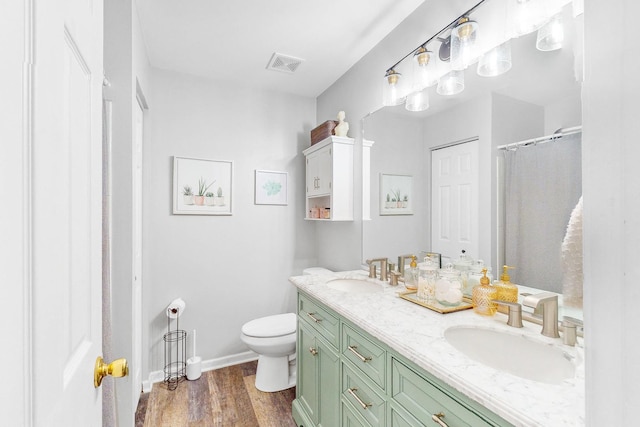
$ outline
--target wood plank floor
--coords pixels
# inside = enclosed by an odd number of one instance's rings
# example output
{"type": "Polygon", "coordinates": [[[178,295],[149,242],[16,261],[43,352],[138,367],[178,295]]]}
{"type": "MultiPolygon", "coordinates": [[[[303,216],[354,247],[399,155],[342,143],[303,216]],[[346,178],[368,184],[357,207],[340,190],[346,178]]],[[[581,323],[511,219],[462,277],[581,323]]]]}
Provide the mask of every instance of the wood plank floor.
{"type": "Polygon", "coordinates": [[[136,427],[212,427],[216,426],[233,427],[296,427],[295,423],[291,416],[291,404],[295,397],[295,388],[273,393],[265,393],[257,390],[254,385],[257,362],[255,361],[206,372],[196,381],[182,381],[175,390],[171,391],[162,383],[154,384],[151,392],[142,395],[136,413],[136,427]]]}

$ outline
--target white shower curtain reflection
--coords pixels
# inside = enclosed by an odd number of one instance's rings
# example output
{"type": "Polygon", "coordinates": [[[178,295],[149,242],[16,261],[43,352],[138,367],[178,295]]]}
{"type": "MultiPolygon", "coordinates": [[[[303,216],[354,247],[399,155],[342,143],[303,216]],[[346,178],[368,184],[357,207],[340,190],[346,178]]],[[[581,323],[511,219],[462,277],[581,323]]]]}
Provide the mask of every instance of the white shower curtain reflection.
{"type": "Polygon", "coordinates": [[[562,293],[563,272],[561,258],[561,247],[571,213],[582,194],[581,157],[581,133],[564,136],[557,140],[525,146],[503,152],[505,157],[505,264],[516,267],[510,278],[514,283],[562,293]]]}

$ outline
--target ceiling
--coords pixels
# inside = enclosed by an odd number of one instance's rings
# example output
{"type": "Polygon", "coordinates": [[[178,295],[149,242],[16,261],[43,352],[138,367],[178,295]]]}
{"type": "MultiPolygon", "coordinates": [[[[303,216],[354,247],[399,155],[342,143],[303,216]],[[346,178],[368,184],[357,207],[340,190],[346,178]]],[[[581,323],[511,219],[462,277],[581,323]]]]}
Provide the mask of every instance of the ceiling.
{"type": "Polygon", "coordinates": [[[240,82],[249,86],[313,97],[317,97],[359,60],[420,5],[425,0],[334,0],[314,1],[292,0],[239,0],[227,1],[205,0],[135,0],[149,61],[153,67],[232,82],[240,82]],[[268,70],[267,66],[274,52],[304,60],[294,73],[268,70]]]}

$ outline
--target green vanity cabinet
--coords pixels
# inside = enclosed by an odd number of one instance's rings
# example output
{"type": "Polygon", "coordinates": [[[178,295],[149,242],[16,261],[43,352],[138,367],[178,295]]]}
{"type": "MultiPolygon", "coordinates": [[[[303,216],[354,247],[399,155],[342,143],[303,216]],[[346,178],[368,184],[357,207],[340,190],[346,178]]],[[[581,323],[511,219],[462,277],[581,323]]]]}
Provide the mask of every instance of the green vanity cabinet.
{"type": "Polygon", "coordinates": [[[341,366],[342,372],[342,384],[341,389],[342,399],[344,406],[350,407],[351,411],[358,414],[367,422],[362,425],[369,427],[385,427],[386,423],[386,396],[382,394],[377,386],[373,384],[366,378],[358,374],[352,369],[348,363],[343,362],[341,366]]]}
{"type": "Polygon", "coordinates": [[[339,425],[339,415],[338,408],[340,404],[339,379],[339,356],[333,347],[302,322],[299,322],[298,339],[298,375],[294,413],[303,413],[304,419],[298,421],[298,426],[319,426],[330,427],[339,425]]]}
{"type": "Polygon", "coordinates": [[[384,348],[362,334],[355,328],[343,323],[341,337],[341,356],[343,360],[347,360],[360,372],[374,383],[383,393],[386,387],[386,352],[384,348]]]}
{"type": "Polygon", "coordinates": [[[401,355],[396,351],[300,290],[298,294],[298,336],[297,357],[298,371],[296,397],[293,404],[293,416],[298,426],[311,427],[407,427],[445,425],[449,427],[509,427],[509,423],[476,402],[471,400],[401,355]],[[441,422],[434,420],[434,416],[439,417],[441,422]]]}
{"type": "Polygon", "coordinates": [[[296,398],[293,404],[292,412],[298,426],[310,427],[314,426],[332,427],[340,425],[339,419],[340,393],[340,360],[338,350],[338,342],[339,318],[329,310],[309,299],[301,295],[298,301],[297,362],[297,377],[296,398]]]}
{"type": "Polygon", "coordinates": [[[473,411],[443,391],[431,381],[413,369],[396,359],[391,357],[391,374],[392,378],[390,390],[390,396],[394,403],[401,407],[422,425],[435,425],[433,417],[436,413],[448,427],[486,427],[504,424],[496,424],[473,411]]]}

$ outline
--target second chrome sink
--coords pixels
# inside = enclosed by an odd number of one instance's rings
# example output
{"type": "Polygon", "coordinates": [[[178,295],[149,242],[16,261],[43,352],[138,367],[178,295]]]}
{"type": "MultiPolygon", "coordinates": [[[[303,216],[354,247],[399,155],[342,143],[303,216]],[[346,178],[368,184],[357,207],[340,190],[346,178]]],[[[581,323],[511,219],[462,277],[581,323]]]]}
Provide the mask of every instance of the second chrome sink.
{"type": "Polygon", "coordinates": [[[560,348],[533,339],[527,336],[483,328],[462,326],[464,327],[452,327],[445,330],[444,337],[452,346],[472,359],[490,367],[530,380],[551,384],[559,384],[563,381],[574,377],[576,367],[571,356],[560,348]]]}
{"type": "Polygon", "coordinates": [[[370,281],[357,279],[337,279],[327,282],[326,284],[329,288],[337,290],[346,292],[359,293],[374,293],[383,291],[383,287],[376,283],[370,281]]]}

